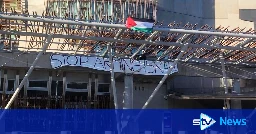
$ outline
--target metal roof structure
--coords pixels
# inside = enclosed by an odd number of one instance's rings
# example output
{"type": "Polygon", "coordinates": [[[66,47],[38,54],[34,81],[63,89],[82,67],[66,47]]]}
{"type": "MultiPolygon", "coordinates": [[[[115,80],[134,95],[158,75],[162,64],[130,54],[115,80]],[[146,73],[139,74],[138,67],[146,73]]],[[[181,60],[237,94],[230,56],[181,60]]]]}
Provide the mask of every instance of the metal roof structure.
{"type": "MultiPolygon", "coordinates": [[[[226,64],[230,64],[246,66],[254,66],[256,59],[255,49],[256,43],[254,40],[255,36],[255,31],[251,29],[247,30],[238,28],[228,31],[228,28],[220,27],[214,29],[207,25],[198,28],[198,26],[193,24],[187,24],[184,26],[178,23],[171,23],[167,26],[163,26],[159,22],[155,24],[154,32],[150,34],[140,33],[132,31],[126,28],[124,24],[115,24],[96,22],[81,20],[74,20],[62,19],[46,16],[33,16],[25,17],[25,15],[19,15],[1,14],[0,18],[2,26],[0,33],[10,35],[20,35],[11,40],[14,42],[29,42],[30,44],[27,49],[40,48],[43,42],[43,38],[49,34],[53,34],[53,38],[63,38],[66,40],[53,41],[48,49],[60,53],[70,53],[73,51],[78,54],[93,56],[106,56],[108,42],[112,42],[115,54],[113,56],[123,58],[133,58],[137,55],[144,54],[150,60],[158,60],[173,61],[178,55],[182,46],[186,43],[188,44],[188,48],[180,60],[182,62],[220,64],[219,56],[222,52],[226,64]],[[4,27],[3,23],[9,22],[11,20],[10,27],[4,27]],[[30,40],[22,40],[21,36],[31,37],[30,40]],[[50,27],[46,32],[46,26],[50,27]],[[58,45],[58,49],[53,47],[58,45]],[[66,44],[68,48],[64,49],[66,44]]],[[[9,38],[1,38],[5,45],[5,49],[11,48],[8,46],[9,38]]],[[[16,48],[12,48],[13,51],[18,50],[22,47],[18,45],[16,48]]]]}
{"type": "MultiPolygon", "coordinates": [[[[170,61],[174,61],[168,70],[145,104],[142,109],[144,110],[167,78],[175,65],[179,62],[202,64],[221,64],[224,81],[225,94],[228,94],[225,64],[247,66],[255,67],[256,58],[256,36],[255,31],[251,29],[247,30],[238,28],[229,31],[228,28],[220,27],[214,29],[207,25],[200,27],[189,23],[183,26],[178,23],[171,23],[167,26],[163,26],[159,21],[153,27],[153,33],[149,34],[135,32],[127,29],[125,25],[121,23],[94,22],[93,20],[79,20],[63,18],[59,18],[52,16],[41,16],[24,14],[4,13],[0,14],[1,25],[0,34],[10,36],[14,36],[14,39],[6,38],[2,38],[2,42],[6,45],[4,47],[5,51],[21,51],[20,49],[28,51],[33,51],[38,52],[38,49],[42,48],[37,57],[9,102],[5,108],[8,109],[19,92],[24,83],[35,67],[41,55],[46,51],[51,53],[78,54],[90,56],[94,56],[109,57],[110,63],[111,81],[114,97],[115,108],[119,108],[117,102],[115,83],[113,68],[113,57],[136,59],[140,55],[144,55],[147,60],[170,61]],[[21,42],[27,42],[30,44],[26,47],[20,47],[21,42]],[[31,37],[28,41],[21,37],[31,37]]],[[[227,107],[230,107],[228,102],[226,102],[227,107]]]]}

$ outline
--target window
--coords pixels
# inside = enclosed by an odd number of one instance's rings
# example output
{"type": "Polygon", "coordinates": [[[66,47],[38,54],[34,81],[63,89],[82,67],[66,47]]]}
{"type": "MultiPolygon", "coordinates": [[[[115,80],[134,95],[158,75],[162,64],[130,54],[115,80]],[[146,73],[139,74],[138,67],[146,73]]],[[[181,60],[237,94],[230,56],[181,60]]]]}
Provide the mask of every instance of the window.
{"type": "Polygon", "coordinates": [[[98,92],[109,92],[110,85],[108,84],[99,84],[98,88],[98,92]]]}
{"type": "Polygon", "coordinates": [[[1,85],[0,90],[3,91],[4,79],[5,78],[1,78],[1,85]]]}
{"type": "Polygon", "coordinates": [[[8,86],[7,91],[15,91],[14,86],[15,80],[8,80],[8,86]]]}
{"type": "Polygon", "coordinates": [[[47,81],[29,81],[29,87],[47,87],[47,81]]]}
{"type": "Polygon", "coordinates": [[[79,83],[71,82],[73,83],[68,83],[67,86],[67,88],[78,89],[87,89],[87,83],[79,83]]]}
{"type": "Polygon", "coordinates": [[[51,93],[54,95],[56,95],[56,87],[57,89],[57,95],[62,95],[63,91],[63,81],[52,81],[51,89],[51,93]]]}

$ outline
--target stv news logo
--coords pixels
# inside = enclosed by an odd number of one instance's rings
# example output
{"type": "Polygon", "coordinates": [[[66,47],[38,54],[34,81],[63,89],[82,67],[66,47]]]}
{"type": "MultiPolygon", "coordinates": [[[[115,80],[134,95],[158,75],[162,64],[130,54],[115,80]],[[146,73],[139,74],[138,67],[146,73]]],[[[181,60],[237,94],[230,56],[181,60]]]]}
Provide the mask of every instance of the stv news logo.
{"type": "MultiPolygon", "coordinates": [[[[204,130],[210,127],[216,123],[216,121],[214,119],[207,115],[203,113],[200,114],[200,119],[193,119],[193,125],[197,125],[201,127],[199,128],[202,130],[204,130]]],[[[229,126],[245,126],[247,124],[246,119],[233,119],[235,118],[230,119],[226,117],[220,117],[220,126],[224,125],[229,126]]]]}
{"type": "Polygon", "coordinates": [[[203,130],[204,130],[210,127],[217,122],[212,118],[209,116],[205,114],[201,113],[200,115],[200,119],[193,119],[193,125],[200,125],[200,129],[203,130]]]}

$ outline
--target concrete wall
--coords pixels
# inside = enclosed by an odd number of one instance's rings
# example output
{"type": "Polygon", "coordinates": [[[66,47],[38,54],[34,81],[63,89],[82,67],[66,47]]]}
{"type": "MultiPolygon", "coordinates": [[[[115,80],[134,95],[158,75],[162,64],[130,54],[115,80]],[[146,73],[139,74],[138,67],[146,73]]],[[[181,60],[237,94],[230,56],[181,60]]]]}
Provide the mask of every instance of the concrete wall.
{"type": "MultiPolygon", "coordinates": [[[[194,1],[188,0],[158,0],[157,13],[157,20],[163,21],[167,24],[173,21],[180,22],[184,24],[189,23],[187,22],[194,24],[198,23],[200,25],[208,24],[208,25],[217,27],[221,25],[221,26],[225,27],[230,26],[230,28],[240,27],[242,28],[246,27],[247,28],[253,28],[255,23],[246,21],[239,19],[239,9],[256,9],[256,1],[252,0],[198,0],[194,1]]],[[[40,16],[45,8],[46,0],[39,0],[41,1],[33,0],[27,0],[28,4],[28,8],[31,14],[35,10],[40,16]]]]}
{"type": "Polygon", "coordinates": [[[33,12],[33,11],[37,12],[38,15],[42,15],[43,11],[45,10],[46,0],[38,0],[40,1],[36,0],[24,0],[28,2],[28,10],[31,15],[33,12]]]}
{"type": "Polygon", "coordinates": [[[198,0],[194,1],[188,0],[159,0],[158,3],[158,9],[157,13],[159,22],[163,20],[167,23],[174,21],[178,22],[182,22],[183,24],[188,22],[194,24],[192,23],[197,23],[200,25],[208,24],[208,25],[216,27],[220,26],[226,27],[230,26],[230,29],[238,27],[244,28],[245,27],[249,29],[250,28],[254,28],[254,24],[255,23],[246,21],[239,19],[239,9],[255,9],[256,7],[256,1],[252,0],[198,0]]]}
{"type": "Polygon", "coordinates": [[[204,19],[213,19],[214,17],[214,12],[213,12],[214,2],[213,5],[211,0],[204,1],[206,0],[199,0],[195,1],[187,0],[158,0],[157,17],[158,20],[160,21],[164,21],[166,24],[171,22],[174,21],[180,23],[178,22],[182,22],[184,24],[189,23],[187,22],[194,24],[198,23],[200,25],[204,24],[204,19]]]}
{"type": "MultiPolygon", "coordinates": [[[[136,109],[140,109],[144,105],[146,101],[149,97],[157,85],[158,84],[142,83],[134,83],[133,98],[134,96],[133,107],[136,109]],[[141,89],[144,87],[144,90],[141,89]],[[136,86],[136,91],[135,89],[136,86]],[[139,89],[140,86],[140,91],[139,89]]],[[[168,102],[164,97],[166,94],[166,85],[163,85],[159,91],[155,96],[152,101],[152,103],[149,103],[148,108],[153,109],[161,108],[162,109],[168,108],[168,102]]],[[[123,95],[124,87],[123,83],[117,82],[116,85],[118,95],[119,105],[119,106],[123,106],[123,95]]]]}
{"type": "MultiPolygon", "coordinates": [[[[179,76],[177,76],[168,81],[170,83],[169,87],[166,87],[171,91],[175,91],[186,94],[194,94],[207,93],[211,93],[215,92],[224,91],[224,86],[223,79],[221,78],[216,78],[198,77],[179,76]]],[[[228,85],[227,85],[230,89],[232,86],[232,79],[228,79],[228,85]]]]}
{"type": "Polygon", "coordinates": [[[254,23],[252,22],[241,20],[239,17],[239,9],[255,9],[256,7],[256,1],[248,0],[216,0],[215,5],[215,18],[216,18],[215,22],[215,26],[221,25],[222,26],[231,26],[231,28],[239,27],[244,28],[254,28],[254,23]]]}
{"type": "MultiPolygon", "coordinates": [[[[256,1],[248,0],[198,0],[194,1],[188,0],[158,0],[157,13],[157,21],[164,21],[165,24],[169,24],[169,23],[174,21],[178,23],[182,22],[181,26],[187,24],[185,23],[197,24],[200,26],[207,24],[210,26],[217,27],[221,25],[222,27],[226,27],[230,26],[229,29],[233,29],[237,27],[244,28],[246,27],[247,29],[256,27],[254,22],[242,20],[240,19],[239,12],[240,9],[256,9],[256,1]]],[[[39,16],[41,15],[45,9],[46,0],[39,0],[41,1],[33,0],[27,0],[28,4],[28,9],[31,15],[35,10],[39,16]]],[[[73,51],[67,46],[63,49],[67,51],[55,51],[60,48],[61,44],[65,41],[62,39],[55,39],[50,46],[51,49],[56,49],[52,51],[62,53],[74,53],[75,47],[73,51]]],[[[29,44],[30,43],[26,42],[20,41],[20,47],[23,47],[28,48],[29,44]]],[[[32,38],[30,37],[21,36],[21,40],[29,40],[32,38]]],[[[38,51],[42,47],[38,46],[39,49],[32,49],[29,51],[38,51]]],[[[38,37],[37,39],[39,42],[40,40],[38,37]]],[[[25,50],[22,48],[20,48],[20,50],[25,50]]],[[[32,45],[35,46],[35,43],[32,45]]],[[[201,27],[196,27],[199,28],[201,27]]]]}

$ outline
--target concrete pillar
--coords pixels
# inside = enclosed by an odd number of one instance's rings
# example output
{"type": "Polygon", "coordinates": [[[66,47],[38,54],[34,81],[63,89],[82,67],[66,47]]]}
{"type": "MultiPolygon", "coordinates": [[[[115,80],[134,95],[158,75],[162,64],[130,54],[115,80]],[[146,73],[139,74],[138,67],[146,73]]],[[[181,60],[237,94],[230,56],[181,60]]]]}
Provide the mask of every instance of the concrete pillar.
{"type": "Polygon", "coordinates": [[[6,93],[8,85],[7,72],[7,70],[4,70],[4,78],[3,87],[2,100],[2,107],[4,108],[6,104],[6,93]]]}
{"type": "Polygon", "coordinates": [[[94,91],[95,89],[94,98],[95,101],[94,102],[94,108],[98,108],[99,107],[99,103],[97,97],[98,99],[98,89],[99,83],[98,74],[95,74],[95,79],[94,80],[95,84],[95,88],[94,91]]]}
{"type": "Polygon", "coordinates": [[[88,99],[86,100],[88,100],[87,104],[87,108],[91,108],[91,103],[92,93],[92,89],[91,91],[92,87],[92,75],[90,72],[89,76],[88,85],[87,90],[88,88],[88,99]]]}
{"type": "MultiPolygon", "coordinates": [[[[52,89],[51,90],[52,85],[52,73],[50,70],[47,84],[48,95],[47,108],[50,108],[51,106],[51,98],[52,94],[51,96],[52,91],[51,93],[52,89]]],[[[56,95],[56,97],[57,97],[57,96],[56,95]]]]}
{"type": "Polygon", "coordinates": [[[63,87],[62,100],[62,108],[65,108],[65,99],[66,95],[65,97],[67,85],[66,72],[63,72],[63,87]]]}
{"type": "Polygon", "coordinates": [[[133,107],[133,75],[131,74],[126,74],[124,77],[124,82],[125,86],[124,91],[124,102],[123,109],[132,109],[133,107]]]}
{"type": "MultiPolygon", "coordinates": [[[[241,93],[241,88],[240,90],[241,85],[240,81],[242,80],[238,79],[234,79],[233,82],[233,92],[235,92],[237,94],[241,93]]],[[[231,130],[232,134],[238,134],[245,133],[246,129],[245,131],[246,127],[238,126],[235,128],[236,127],[231,127],[231,130]]],[[[231,103],[231,109],[242,109],[241,100],[232,100],[231,103]]],[[[232,113],[235,118],[240,118],[238,119],[244,118],[244,117],[241,111],[239,110],[238,112],[237,110],[232,113]]]]}
{"type": "MultiPolygon", "coordinates": [[[[240,94],[241,93],[240,84],[240,79],[234,79],[233,88],[233,92],[236,94],[240,94]]],[[[242,108],[241,104],[241,100],[232,100],[231,103],[231,108],[234,109],[241,109],[242,108]]]]}
{"type": "MultiPolygon", "coordinates": [[[[133,75],[131,74],[125,74],[124,78],[124,82],[125,88],[124,86],[123,101],[123,109],[133,109],[133,79],[133,75]]],[[[133,115],[128,111],[127,111],[123,113],[122,118],[122,124],[124,128],[123,128],[126,133],[128,133],[139,134],[138,123],[131,119],[133,115]],[[124,122],[128,122],[129,120],[129,123],[127,124],[124,122]],[[127,125],[124,125],[125,124],[127,125]]]]}

